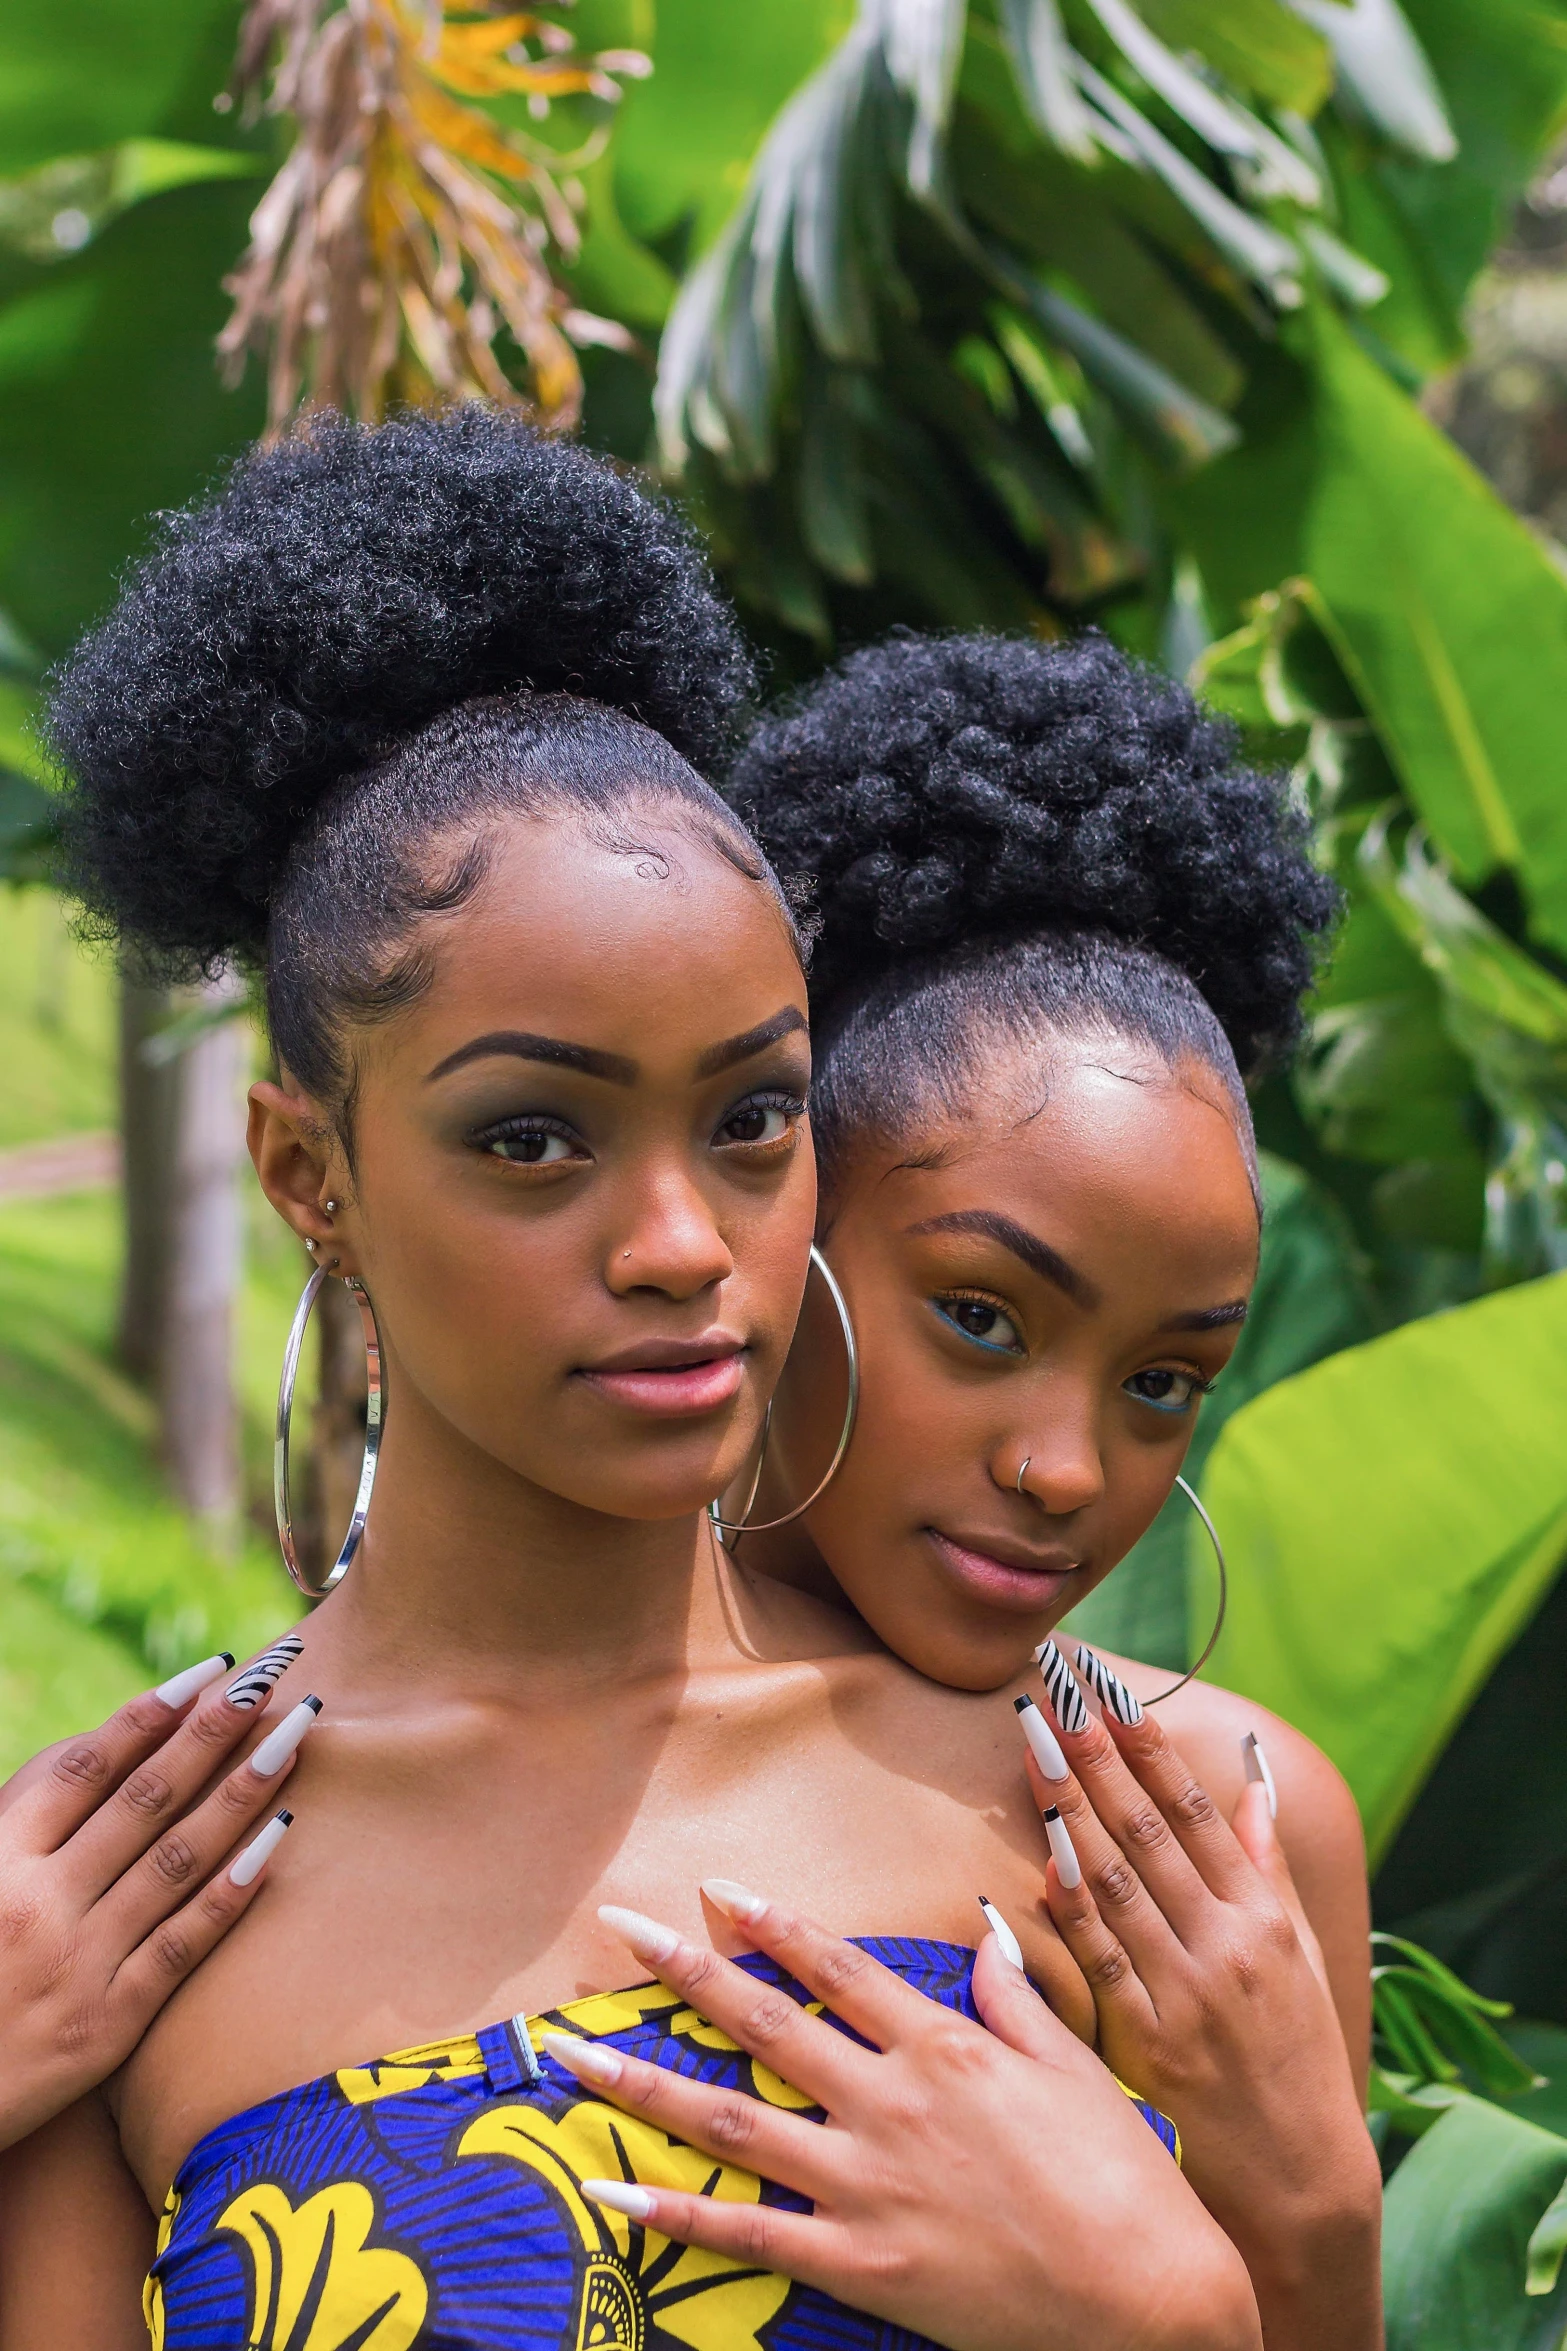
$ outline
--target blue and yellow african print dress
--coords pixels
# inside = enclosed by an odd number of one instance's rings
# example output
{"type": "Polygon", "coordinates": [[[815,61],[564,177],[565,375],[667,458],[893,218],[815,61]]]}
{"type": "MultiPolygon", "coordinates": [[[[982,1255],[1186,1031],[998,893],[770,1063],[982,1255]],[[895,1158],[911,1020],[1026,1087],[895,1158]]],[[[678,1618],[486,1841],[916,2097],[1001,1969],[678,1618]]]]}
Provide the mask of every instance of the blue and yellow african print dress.
{"type": "MultiPolygon", "coordinates": [[[[533,2043],[546,2026],[582,2035],[701,2080],[807,2113],[811,2104],[659,1984],[580,2000],[525,2025],[517,2020],[327,2076],[240,2114],[208,2134],[185,2160],[170,2192],[145,2302],[156,2351],[923,2351],[924,2340],[778,2276],[678,2245],[581,2197],[581,2179],[612,2177],[803,2210],[802,2198],[700,2153],[596,2099],[533,2043]]],[[[863,1947],[934,2000],[972,2016],[972,1952],[943,1942],[862,1938],[863,1947]]],[[[807,1996],[773,1961],[753,1954],[738,1963],[757,1979],[807,1996]]],[[[1145,2115],[1175,2153],[1172,2125],[1145,2105],[1145,2115]]]]}

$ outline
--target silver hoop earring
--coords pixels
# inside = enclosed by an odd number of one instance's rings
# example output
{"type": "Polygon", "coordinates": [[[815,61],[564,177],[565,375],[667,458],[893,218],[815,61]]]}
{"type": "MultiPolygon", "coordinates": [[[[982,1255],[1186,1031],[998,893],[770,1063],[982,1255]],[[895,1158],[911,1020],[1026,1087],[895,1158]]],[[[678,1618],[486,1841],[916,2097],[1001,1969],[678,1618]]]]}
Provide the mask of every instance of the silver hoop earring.
{"type": "Polygon", "coordinates": [[[774,1520],[751,1524],[748,1517],[759,1489],[772,1415],[771,1401],[765,1414],[757,1466],[740,1520],[731,1523],[722,1519],[717,1498],[707,1505],[708,1517],[721,1543],[725,1535],[776,1529],[800,1517],[819,1499],[836,1474],[846,1454],[856,1420],[859,1396],[859,1369],[857,1343],[842,1290],[821,1251],[813,1244],[810,1251],[810,1264],[823,1279],[840,1321],[847,1358],[848,1391],[845,1415],[837,1445],[826,1472],[805,1500],[774,1520]]]}
{"type": "Polygon", "coordinates": [[[1200,1518],[1212,1544],[1218,1565],[1220,1589],[1218,1612],[1208,1641],[1195,1663],[1183,1676],[1157,1695],[1142,1701],[1144,1706],[1159,1704],[1173,1696],[1193,1679],[1207,1662],[1217,1644],[1225,1619],[1227,1604],[1227,1568],[1222,1544],[1210,1515],[1196,1492],[1183,1476],[1178,1476],[1175,1482],[1200,1518]]]}
{"type": "Polygon", "coordinates": [[[325,1282],[330,1278],[329,1268],[318,1266],[311,1273],[297,1306],[285,1347],[278,1396],[274,1454],[274,1498],[279,1541],[287,1571],[300,1591],[312,1599],[323,1599],[343,1579],[362,1538],[375,1477],[383,1422],[383,1390],[379,1333],[369,1295],[357,1280],[348,1276],[346,1285],[358,1302],[363,1325],[367,1373],[367,1413],[364,1457],[351,1520],[336,1559],[319,1586],[308,1579],[300,1564],[293,1532],[289,1483],[291,1419],[300,1354],[307,1323],[325,1282]]]}

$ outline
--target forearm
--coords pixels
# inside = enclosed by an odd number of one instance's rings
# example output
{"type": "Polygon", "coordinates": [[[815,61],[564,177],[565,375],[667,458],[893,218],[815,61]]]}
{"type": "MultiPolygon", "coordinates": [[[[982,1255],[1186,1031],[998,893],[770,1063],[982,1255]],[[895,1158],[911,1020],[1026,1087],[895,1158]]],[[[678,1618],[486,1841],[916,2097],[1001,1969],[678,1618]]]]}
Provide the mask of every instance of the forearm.
{"type": "Polygon", "coordinates": [[[1287,2247],[1276,2245],[1252,2254],[1246,2265],[1260,2314],[1265,2351],[1381,2351],[1384,2342],[1380,2268],[1380,2212],[1354,2215],[1300,2235],[1287,2247]]]}

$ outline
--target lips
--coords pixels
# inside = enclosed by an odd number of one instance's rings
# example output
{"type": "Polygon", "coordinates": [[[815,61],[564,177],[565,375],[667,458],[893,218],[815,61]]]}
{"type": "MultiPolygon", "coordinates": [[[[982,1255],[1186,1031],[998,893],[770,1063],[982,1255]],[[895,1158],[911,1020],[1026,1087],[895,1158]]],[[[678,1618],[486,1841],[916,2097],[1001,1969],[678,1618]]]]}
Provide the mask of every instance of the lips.
{"type": "Polygon", "coordinates": [[[1016,1614],[1036,1613],[1054,1607],[1082,1572],[1082,1563],[1056,1548],[1045,1554],[1033,1554],[1001,1537],[956,1538],[929,1527],[926,1533],[946,1574],[967,1596],[1016,1614]]]}
{"type": "Polygon", "coordinates": [[[605,1398],[638,1413],[653,1417],[690,1417],[713,1411],[730,1402],[738,1392],[744,1377],[745,1344],[726,1332],[714,1331],[689,1341],[651,1341],[621,1352],[577,1374],[605,1398]]]}

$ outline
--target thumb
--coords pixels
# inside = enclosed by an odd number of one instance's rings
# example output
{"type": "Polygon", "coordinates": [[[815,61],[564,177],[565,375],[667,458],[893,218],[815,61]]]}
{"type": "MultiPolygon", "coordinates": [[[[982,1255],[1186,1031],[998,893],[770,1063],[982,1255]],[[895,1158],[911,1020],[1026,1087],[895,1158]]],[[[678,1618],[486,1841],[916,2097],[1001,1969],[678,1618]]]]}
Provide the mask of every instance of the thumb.
{"type": "Polygon", "coordinates": [[[973,1969],[973,1997],[982,2021],[994,2036],[1025,2057],[1059,2059],[1078,2045],[1068,2027],[1058,2020],[1024,1973],[1005,1956],[994,1931],[981,1938],[973,1969]]]}
{"type": "Polygon", "coordinates": [[[1234,1834],[1274,1896],[1287,1913],[1316,1976],[1326,1991],[1328,1986],[1325,1964],[1318,1940],[1306,1916],[1269,1807],[1267,1792],[1261,1783],[1248,1783],[1243,1789],[1230,1819],[1234,1834]]]}

